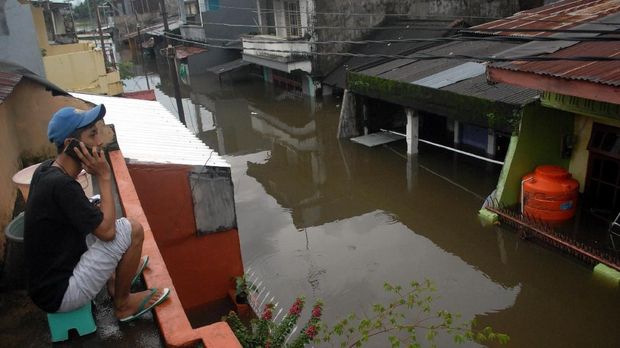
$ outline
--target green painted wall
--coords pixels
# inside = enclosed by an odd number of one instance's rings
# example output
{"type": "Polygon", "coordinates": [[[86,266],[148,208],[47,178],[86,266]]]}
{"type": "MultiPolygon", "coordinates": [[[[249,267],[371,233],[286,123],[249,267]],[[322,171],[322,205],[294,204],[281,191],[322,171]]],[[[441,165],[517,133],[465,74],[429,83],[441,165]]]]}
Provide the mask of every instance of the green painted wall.
{"type": "Polygon", "coordinates": [[[573,114],[558,110],[546,108],[538,105],[530,105],[524,109],[518,133],[512,137],[508,152],[505,159],[505,163],[498,182],[496,196],[503,204],[510,205],[519,203],[521,179],[524,175],[531,172],[539,165],[548,164],[561,166],[568,169],[569,165],[569,159],[563,159],[561,155],[562,137],[569,134],[573,134],[574,122],[573,114]]]}
{"type": "Polygon", "coordinates": [[[464,95],[453,92],[421,86],[406,82],[386,79],[348,71],[347,76],[347,88],[354,93],[400,105],[444,116],[463,122],[507,132],[512,132],[519,123],[521,106],[464,95]]]}

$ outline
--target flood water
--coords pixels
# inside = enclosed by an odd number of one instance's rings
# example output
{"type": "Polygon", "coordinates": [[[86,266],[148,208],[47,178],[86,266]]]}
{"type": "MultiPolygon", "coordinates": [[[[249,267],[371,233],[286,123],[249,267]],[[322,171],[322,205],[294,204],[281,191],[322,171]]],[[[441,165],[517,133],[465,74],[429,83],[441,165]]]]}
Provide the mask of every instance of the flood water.
{"type": "MultiPolygon", "coordinates": [[[[484,227],[476,216],[485,198],[495,187],[501,167],[421,144],[419,155],[407,158],[404,141],[370,149],[345,139],[335,139],[341,99],[331,97],[313,101],[264,84],[258,78],[220,85],[216,79],[192,77],[190,87],[184,89],[184,107],[188,125],[202,141],[222,155],[232,167],[239,232],[245,268],[264,290],[260,299],[267,297],[287,309],[297,296],[305,296],[309,304],[319,297],[325,302],[324,321],[332,323],[350,313],[371,315],[371,304],[388,302],[383,283],[402,284],[429,279],[437,286],[433,308],[461,313],[465,320],[476,319],[480,327],[488,325],[512,337],[507,347],[620,347],[620,298],[618,290],[593,278],[591,268],[557,252],[518,238],[515,232],[498,226],[484,227]]],[[[158,85],[157,99],[176,113],[176,106],[164,83],[155,75],[150,83],[158,85]]],[[[367,345],[373,347],[389,347],[386,335],[367,345]]],[[[126,84],[128,90],[140,87],[144,79],[136,78],[126,84]]],[[[439,346],[454,346],[451,340],[440,338],[439,346]]]]}

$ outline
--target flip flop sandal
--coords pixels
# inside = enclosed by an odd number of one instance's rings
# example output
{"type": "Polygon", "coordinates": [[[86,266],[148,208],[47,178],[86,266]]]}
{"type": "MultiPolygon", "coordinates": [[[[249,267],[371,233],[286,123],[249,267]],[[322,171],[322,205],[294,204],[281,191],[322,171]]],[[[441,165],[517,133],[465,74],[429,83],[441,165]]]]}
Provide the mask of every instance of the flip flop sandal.
{"type": "Polygon", "coordinates": [[[142,301],[138,307],[137,311],[133,314],[129,316],[119,319],[120,322],[129,322],[134,320],[138,318],[163,302],[167,298],[170,293],[170,288],[164,288],[161,296],[158,300],[147,307],[145,307],[152,297],[157,293],[158,289],[153,287],[150,292],[142,301]]]}
{"type": "Polygon", "coordinates": [[[149,261],[149,257],[150,256],[146,255],[141,259],[142,261],[140,267],[138,270],[138,271],[131,281],[131,286],[135,286],[138,282],[140,277],[147,266],[149,261]]]}

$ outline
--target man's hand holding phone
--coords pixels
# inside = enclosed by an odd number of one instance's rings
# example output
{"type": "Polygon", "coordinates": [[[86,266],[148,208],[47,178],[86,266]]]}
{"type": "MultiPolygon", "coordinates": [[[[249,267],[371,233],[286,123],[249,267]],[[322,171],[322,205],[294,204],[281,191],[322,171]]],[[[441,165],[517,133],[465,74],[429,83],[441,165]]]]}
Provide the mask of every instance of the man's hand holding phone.
{"type": "Polygon", "coordinates": [[[109,165],[101,148],[96,147],[96,146],[90,149],[82,142],[78,142],[78,145],[72,148],[82,164],[83,169],[88,173],[99,178],[108,180],[111,179],[111,170],[109,165]]]}

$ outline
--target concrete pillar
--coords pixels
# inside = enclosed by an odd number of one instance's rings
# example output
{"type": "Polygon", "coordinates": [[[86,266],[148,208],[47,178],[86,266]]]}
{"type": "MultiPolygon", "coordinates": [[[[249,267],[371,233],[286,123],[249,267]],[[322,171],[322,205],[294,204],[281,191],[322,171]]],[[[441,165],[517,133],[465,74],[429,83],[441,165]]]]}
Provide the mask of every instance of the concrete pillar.
{"type": "Polygon", "coordinates": [[[337,138],[347,138],[359,136],[358,126],[357,122],[355,100],[355,95],[351,92],[345,89],[341,107],[340,118],[337,133],[337,138]]]}
{"type": "Polygon", "coordinates": [[[414,110],[410,109],[406,109],[407,121],[406,131],[407,149],[407,155],[418,154],[419,125],[419,118],[417,114],[414,110]]]}
{"type": "Polygon", "coordinates": [[[305,84],[303,81],[302,84],[302,93],[311,97],[312,98],[314,98],[316,94],[316,87],[313,78],[309,75],[305,75],[303,79],[301,80],[305,80],[305,84]]]}
{"type": "Polygon", "coordinates": [[[488,131],[487,143],[487,147],[486,151],[487,153],[490,157],[494,157],[496,153],[496,143],[495,130],[489,128],[488,131]]]}
{"type": "Polygon", "coordinates": [[[323,85],[322,88],[322,95],[325,96],[331,96],[333,92],[333,88],[332,87],[327,85],[323,85]]]}
{"type": "Polygon", "coordinates": [[[368,126],[369,121],[369,117],[368,102],[366,98],[363,98],[362,107],[363,133],[364,135],[368,135],[369,131],[368,126]]]}
{"type": "Polygon", "coordinates": [[[461,127],[459,121],[455,120],[454,121],[454,130],[453,143],[456,145],[460,143],[460,139],[461,127]]]}
{"type": "Polygon", "coordinates": [[[413,189],[413,187],[417,185],[418,171],[419,166],[418,161],[418,156],[409,155],[407,158],[406,172],[407,184],[407,189],[410,193],[413,189]]]}
{"type": "Polygon", "coordinates": [[[273,83],[272,75],[272,71],[271,69],[267,67],[263,67],[263,77],[265,82],[269,83],[273,83]]]}

